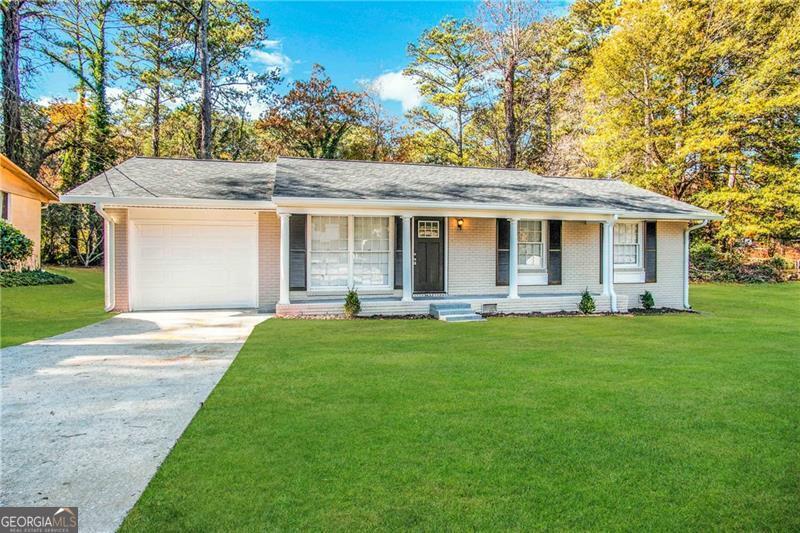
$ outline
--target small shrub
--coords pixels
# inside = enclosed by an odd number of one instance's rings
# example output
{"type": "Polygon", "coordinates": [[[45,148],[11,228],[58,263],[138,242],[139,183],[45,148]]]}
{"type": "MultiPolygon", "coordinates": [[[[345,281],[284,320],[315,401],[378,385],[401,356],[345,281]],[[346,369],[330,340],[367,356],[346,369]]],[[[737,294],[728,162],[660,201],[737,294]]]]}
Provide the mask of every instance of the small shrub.
{"type": "Polygon", "coordinates": [[[350,319],[355,317],[361,310],[361,305],[359,297],[357,292],[354,288],[350,288],[345,296],[344,311],[346,318],[350,319]]]}
{"type": "Polygon", "coordinates": [[[596,309],[596,305],[594,300],[587,288],[583,291],[581,295],[581,299],[578,305],[578,310],[584,314],[588,314],[593,313],[596,309]]]}
{"type": "Polygon", "coordinates": [[[46,285],[69,284],[75,282],[71,278],[42,270],[24,270],[22,271],[6,271],[0,272],[0,287],[6,288],[11,287],[46,285]]]}
{"type": "Polygon", "coordinates": [[[33,242],[20,231],[11,224],[4,220],[0,220],[0,268],[4,270],[11,269],[16,269],[26,260],[31,256],[33,249],[33,242]]]}
{"type": "Polygon", "coordinates": [[[653,294],[649,291],[645,291],[645,293],[639,296],[643,309],[652,309],[655,304],[653,294]]]}

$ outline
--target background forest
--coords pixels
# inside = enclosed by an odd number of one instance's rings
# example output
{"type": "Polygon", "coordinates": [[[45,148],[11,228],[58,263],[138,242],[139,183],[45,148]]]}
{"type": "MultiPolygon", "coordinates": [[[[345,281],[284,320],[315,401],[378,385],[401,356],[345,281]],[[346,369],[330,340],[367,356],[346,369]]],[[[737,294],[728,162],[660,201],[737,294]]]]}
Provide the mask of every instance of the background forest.
{"type": "MultiPolygon", "coordinates": [[[[2,151],[43,183],[62,193],[134,155],[269,161],[281,155],[525,168],[541,174],[620,179],[725,214],[725,220],[711,225],[702,236],[707,249],[728,254],[757,247],[771,256],[800,241],[800,3],[793,0],[575,0],[563,16],[554,16],[540,3],[488,0],[477,6],[474,18],[448,18],[409,40],[405,74],[416,82],[423,102],[400,117],[386,111],[373,86],[365,83],[361,92],[336,88],[321,64],[283,90],[278,67],[255,73],[244,66],[248,55],[259,49],[269,36],[269,3],[260,10],[237,0],[2,0],[2,151]],[[74,99],[36,103],[27,90],[33,79],[44,79],[55,64],[74,76],[74,99]],[[265,105],[260,117],[248,114],[247,107],[254,97],[265,105]],[[111,83],[126,90],[109,98],[111,83]]],[[[102,223],[91,207],[56,205],[43,211],[43,262],[93,264],[102,260],[102,223]]]]}

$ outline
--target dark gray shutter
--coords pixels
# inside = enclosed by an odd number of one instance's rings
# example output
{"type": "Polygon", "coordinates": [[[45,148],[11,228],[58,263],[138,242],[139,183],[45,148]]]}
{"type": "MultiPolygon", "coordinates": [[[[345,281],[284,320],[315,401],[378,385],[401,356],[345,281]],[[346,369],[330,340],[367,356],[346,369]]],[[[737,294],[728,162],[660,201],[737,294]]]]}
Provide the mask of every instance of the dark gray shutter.
{"type": "Polygon", "coordinates": [[[600,284],[603,284],[604,274],[603,248],[604,244],[604,224],[600,222],[599,227],[599,280],[600,284]]]}
{"type": "Polygon", "coordinates": [[[294,214],[289,217],[289,252],[290,256],[289,267],[290,290],[306,290],[306,233],[307,215],[298,215],[294,214]]]}
{"type": "Polygon", "coordinates": [[[497,230],[496,233],[497,237],[496,244],[496,286],[509,286],[509,260],[510,238],[510,220],[497,218],[496,223],[497,230]]]}
{"type": "Polygon", "coordinates": [[[645,222],[644,243],[644,256],[645,282],[649,283],[653,283],[657,281],[657,223],[654,221],[645,222]]]}
{"type": "Polygon", "coordinates": [[[402,217],[395,217],[395,244],[394,267],[394,289],[403,289],[403,266],[402,262],[403,252],[403,231],[402,217]]]}
{"type": "Polygon", "coordinates": [[[560,285],[562,281],[562,221],[558,220],[550,220],[548,223],[548,253],[547,258],[548,280],[548,285],[560,285]]]}

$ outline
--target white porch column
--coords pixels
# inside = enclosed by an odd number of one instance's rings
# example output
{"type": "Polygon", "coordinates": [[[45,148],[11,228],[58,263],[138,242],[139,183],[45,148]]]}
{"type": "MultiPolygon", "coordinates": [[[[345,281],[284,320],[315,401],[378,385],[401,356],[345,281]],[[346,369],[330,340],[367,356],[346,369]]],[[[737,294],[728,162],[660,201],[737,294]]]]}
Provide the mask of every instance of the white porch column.
{"type": "Polygon", "coordinates": [[[510,224],[509,247],[509,298],[515,299],[519,298],[518,289],[518,218],[509,218],[510,224]]]}
{"type": "Polygon", "coordinates": [[[411,220],[412,217],[404,215],[402,218],[402,267],[403,269],[402,274],[403,288],[402,301],[413,301],[412,273],[411,234],[412,229],[411,220]]]}
{"type": "Polygon", "coordinates": [[[289,220],[290,214],[279,214],[280,220],[280,288],[278,305],[287,305],[290,303],[289,292],[289,260],[290,262],[289,239],[290,232],[289,220]]]}
{"type": "Polygon", "coordinates": [[[613,249],[613,233],[616,216],[614,218],[603,223],[603,263],[604,267],[603,272],[603,296],[609,297],[610,303],[610,308],[611,312],[618,312],[617,301],[617,296],[613,286],[614,274],[613,249]]]}

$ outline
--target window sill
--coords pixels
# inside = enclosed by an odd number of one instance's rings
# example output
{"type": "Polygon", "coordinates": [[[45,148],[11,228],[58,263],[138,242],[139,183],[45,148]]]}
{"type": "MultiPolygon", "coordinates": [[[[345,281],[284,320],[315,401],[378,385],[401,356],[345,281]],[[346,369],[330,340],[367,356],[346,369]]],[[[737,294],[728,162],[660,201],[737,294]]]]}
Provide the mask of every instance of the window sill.
{"type": "MultiPolygon", "coordinates": [[[[306,292],[308,296],[330,296],[343,295],[347,293],[349,289],[348,288],[334,289],[319,289],[309,288],[306,292]]],[[[373,295],[392,294],[395,289],[388,287],[378,287],[362,288],[356,287],[357,293],[364,295],[373,295]]]]}
{"type": "Polygon", "coordinates": [[[645,282],[645,274],[644,270],[638,269],[623,269],[615,268],[614,275],[614,283],[626,284],[627,283],[633,284],[645,282]]]}
{"type": "Polygon", "coordinates": [[[517,279],[517,283],[519,286],[530,285],[548,285],[548,275],[546,271],[527,272],[523,271],[518,271],[517,279]]]}

